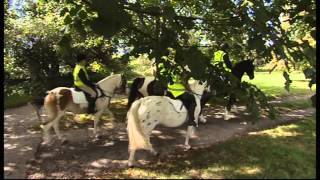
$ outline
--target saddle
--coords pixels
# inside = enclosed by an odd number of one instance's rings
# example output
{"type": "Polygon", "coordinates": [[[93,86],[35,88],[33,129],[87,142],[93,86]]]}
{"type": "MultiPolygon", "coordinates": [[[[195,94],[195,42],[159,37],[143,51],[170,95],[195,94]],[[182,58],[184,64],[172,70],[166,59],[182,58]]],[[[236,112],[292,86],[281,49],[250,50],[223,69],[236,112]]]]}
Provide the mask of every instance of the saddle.
{"type": "Polygon", "coordinates": [[[170,99],[172,98],[166,97],[169,101],[170,103],[178,113],[187,112],[187,110],[184,105],[182,101],[180,100],[170,99]]]}
{"type": "Polygon", "coordinates": [[[86,93],[78,88],[74,87],[75,88],[70,88],[70,89],[72,93],[73,102],[77,104],[84,104],[88,105],[88,101],[86,97],[86,93]]]}
{"type": "MultiPolygon", "coordinates": [[[[95,84],[95,89],[94,89],[97,94],[98,92],[98,97],[97,98],[103,97],[106,96],[100,86],[96,85],[95,84]]],[[[83,95],[89,96],[90,96],[90,95],[82,90],[76,86],[73,87],[74,91],[79,92],[81,92],[85,94],[83,95]]]]}

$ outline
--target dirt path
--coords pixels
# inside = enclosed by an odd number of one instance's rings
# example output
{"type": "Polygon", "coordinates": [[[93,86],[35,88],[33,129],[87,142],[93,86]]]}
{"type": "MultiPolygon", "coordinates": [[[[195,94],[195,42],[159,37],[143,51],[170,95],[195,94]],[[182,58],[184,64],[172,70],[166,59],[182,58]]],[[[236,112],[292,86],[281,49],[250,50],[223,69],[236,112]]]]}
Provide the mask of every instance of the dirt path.
{"type": "MultiPolygon", "coordinates": [[[[67,130],[62,131],[69,141],[67,145],[61,145],[59,141],[55,143],[50,147],[43,147],[39,145],[41,141],[41,131],[38,127],[39,123],[34,112],[30,106],[23,106],[23,107],[11,109],[5,111],[5,133],[4,137],[5,145],[5,153],[4,164],[5,178],[94,178],[112,168],[126,168],[128,156],[127,150],[128,142],[124,123],[111,123],[107,121],[100,125],[102,137],[100,141],[96,142],[91,141],[93,123],[91,122],[84,125],[64,121],[63,126],[67,124],[72,127],[67,130]]],[[[276,121],[272,121],[265,117],[260,121],[254,125],[246,121],[247,117],[243,107],[239,107],[239,112],[236,117],[226,121],[222,119],[223,108],[218,106],[214,107],[207,106],[203,112],[207,117],[207,124],[200,124],[196,131],[195,136],[191,139],[190,144],[195,148],[208,146],[218,142],[224,141],[252,130],[268,128],[276,125],[293,122],[307,116],[311,116],[314,113],[315,109],[294,110],[289,113],[285,113],[276,121]]],[[[184,138],[186,126],[177,128],[169,129],[171,128],[158,127],[153,133],[151,141],[155,149],[160,152],[160,158],[164,158],[169,154],[183,149],[184,138]]],[[[141,165],[151,163],[158,157],[154,157],[149,153],[145,151],[138,151],[136,157],[141,165]]]]}

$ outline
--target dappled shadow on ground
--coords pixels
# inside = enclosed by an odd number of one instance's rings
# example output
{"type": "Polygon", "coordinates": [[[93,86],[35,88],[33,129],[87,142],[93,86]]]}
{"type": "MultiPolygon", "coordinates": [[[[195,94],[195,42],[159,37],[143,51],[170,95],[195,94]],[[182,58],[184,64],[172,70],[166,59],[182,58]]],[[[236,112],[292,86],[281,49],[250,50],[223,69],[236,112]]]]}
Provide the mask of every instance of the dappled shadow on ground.
{"type": "Polygon", "coordinates": [[[33,130],[32,127],[39,122],[35,120],[32,116],[25,116],[26,113],[33,114],[29,112],[31,111],[30,107],[27,106],[19,108],[17,113],[17,108],[6,110],[4,114],[4,174],[5,178],[24,178],[25,166],[21,166],[21,163],[25,163],[28,159],[28,157],[32,156],[36,152],[36,148],[41,141],[37,131],[33,130]]]}
{"type": "MultiPolygon", "coordinates": [[[[127,168],[128,150],[128,142],[125,123],[121,123],[102,121],[101,128],[102,137],[100,141],[96,142],[91,141],[92,137],[92,133],[93,121],[88,122],[79,128],[70,128],[63,132],[70,142],[64,145],[57,141],[50,147],[39,147],[35,160],[29,162],[29,166],[27,174],[29,178],[90,178],[94,178],[102,176],[109,172],[127,168]]],[[[240,107],[238,113],[234,113],[235,117],[227,121],[223,120],[222,111],[223,108],[218,106],[207,106],[203,113],[208,120],[206,124],[200,124],[190,142],[194,148],[191,152],[198,148],[207,146],[219,142],[224,141],[247,131],[251,128],[260,127],[259,124],[253,125],[247,120],[249,115],[246,115],[244,107],[240,107]]],[[[139,150],[136,155],[137,162],[137,167],[147,167],[151,166],[157,162],[168,159],[171,156],[190,154],[183,151],[183,145],[185,138],[185,134],[186,126],[175,128],[168,128],[159,126],[153,132],[151,138],[151,142],[156,150],[160,153],[160,157],[154,157],[147,151],[139,150]]]]}
{"type": "Polygon", "coordinates": [[[315,178],[316,153],[315,146],[315,118],[310,118],[301,123],[294,124],[281,128],[265,131],[252,133],[248,136],[238,138],[225,142],[216,144],[204,149],[194,149],[188,152],[175,152],[165,158],[161,158],[156,162],[146,167],[124,170],[115,170],[106,172],[103,178],[113,177],[128,178],[166,178],[170,177],[191,178],[315,178]]]}
{"type": "MultiPolygon", "coordinates": [[[[83,124],[76,123],[73,119],[73,116],[67,116],[61,121],[60,126],[63,133],[69,141],[67,144],[62,144],[58,140],[50,147],[39,146],[42,135],[41,130],[39,127],[40,123],[36,118],[35,114],[31,115],[32,109],[25,109],[25,112],[7,111],[5,115],[5,143],[10,141],[5,147],[5,164],[4,168],[6,172],[13,174],[19,171],[24,172],[27,168],[27,178],[95,178],[117,169],[126,169],[126,165],[128,157],[128,142],[126,132],[125,118],[126,114],[126,100],[120,100],[111,105],[111,110],[116,116],[116,122],[109,121],[108,118],[103,118],[99,126],[102,135],[101,140],[93,143],[92,138],[93,121],[88,121],[83,124]],[[36,154],[35,159],[30,159],[35,152],[36,154]],[[26,168],[23,164],[29,159],[26,168]],[[14,138],[21,141],[17,142],[13,141],[14,138]],[[24,132],[22,135],[16,132],[24,132]],[[9,154],[10,150],[14,153],[9,154]],[[29,154],[21,154],[21,152],[29,154]],[[35,138],[36,140],[30,139],[35,138]],[[18,168],[23,167],[23,169],[18,168]]],[[[234,114],[233,118],[227,121],[223,120],[223,107],[219,106],[206,106],[203,113],[208,120],[206,124],[200,124],[190,142],[194,148],[205,147],[212,144],[226,140],[232,137],[245,132],[250,128],[254,128],[260,127],[262,123],[255,126],[251,125],[244,107],[239,107],[239,112],[234,114]]],[[[151,138],[151,142],[156,150],[160,152],[160,157],[155,157],[146,151],[138,151],[136,155],[139,167],[147,167],[157,162],[176,154],[185,155],[182,147],[185,139],[185,134],[186,126],[175,128],[168,128],[159,126],[154,130],[151,138]]],[[[306,112],[299,112],[297,115],[293,114],[292,119],[303,115],[306,112]]],[[[262,118],[261,122],[265,122],[266,118],[262,118]]]]}

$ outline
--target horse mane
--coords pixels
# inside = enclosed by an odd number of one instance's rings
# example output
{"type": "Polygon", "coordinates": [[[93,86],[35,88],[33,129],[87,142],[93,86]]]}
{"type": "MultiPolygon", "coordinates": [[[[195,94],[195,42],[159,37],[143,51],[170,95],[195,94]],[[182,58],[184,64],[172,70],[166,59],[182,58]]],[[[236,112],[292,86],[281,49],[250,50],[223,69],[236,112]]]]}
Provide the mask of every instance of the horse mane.
{"type": "Polygon", "coordinates": [[[110,79],[113,78],[120,76],[122,74],[113,74],[103,79],[96,83],[98,84],[110,79]]]}
{"type": "Polygon", "coordinates": [[[250,61],[253,61],[249,59],[245,59],[247,60],[243,60],[234,64],[236,65],[233,67],[239,66],[250,63],[250,61]]]}

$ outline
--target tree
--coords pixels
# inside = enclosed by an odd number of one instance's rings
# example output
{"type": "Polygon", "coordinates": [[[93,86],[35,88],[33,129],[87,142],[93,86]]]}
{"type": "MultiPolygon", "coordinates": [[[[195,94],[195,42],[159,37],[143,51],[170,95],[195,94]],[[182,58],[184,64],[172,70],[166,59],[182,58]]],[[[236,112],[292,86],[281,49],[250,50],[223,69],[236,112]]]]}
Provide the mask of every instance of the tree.
{"type": "MultiPolygon", "coordinates": [[[[311,66],[315,66],[314,55],[314,48],[307,43],[298,43],[291,39],[297,35],[293,31],[308,33],[314,38],[315,30],[315,0],[306,1],[272,0],[233,0],[229,1],[221,0],[187,1],[173,0],[169,1],[159,0],[137,0],[133,1],[121,0],[57,0],[51,1],[41,0],[38,4],[55,4],[64,25],[64,33],[59,42],[59,50],[64,57],[71,57],[73,52],[84,49],[95,58],[99,59],[103,62],[114,62],[114,64],[122,64],[121,69],[125,67],[131,56],[137,57],[143,54],[147,54],[149,59],[155,62],[157,78],[166,82],[172,82],[174,76],[182,75],[212,82],[218,89],[225,92],[237,91],[252,104],[251,107],[259,107],[265,105],[269,107],[269,111],[273,114],[273,109],[268,104],[265,95],[253,85],[242,83],[242,87],[246,87],[250,90],[234,89],[233,81],[230,86],[220,80],[219,76],[229,76],[221,67],[208,66],[215,50],[221,42],[227,42],[232,46],[230,54],[233,59],[240,60],[249,56],[258,59],[263,59],[265,63],[271,60],[274,53],[277,59],[283,59],[287,62],[294,64],[306,59],[311,66]],[[96,42],[97,38],[103,37],[98,50],[92,51],[92,47],[85,48],[79,46],[84,39],[88,40],[91,36],[96,42]],[[283,15],[288,16],[292,26],[288,30],[282,29],[283,21],[278,18],[283,15]],[[121,50],[121,56],[113,57],[111,56],[121,50]],[[187,65],[190,71],[185,70],[187,65]],[[108,47],[104,51],[102,47],[108,47]]],[[[257,111],[251,108],[247,108],[252,112],[257,111]]]]}

